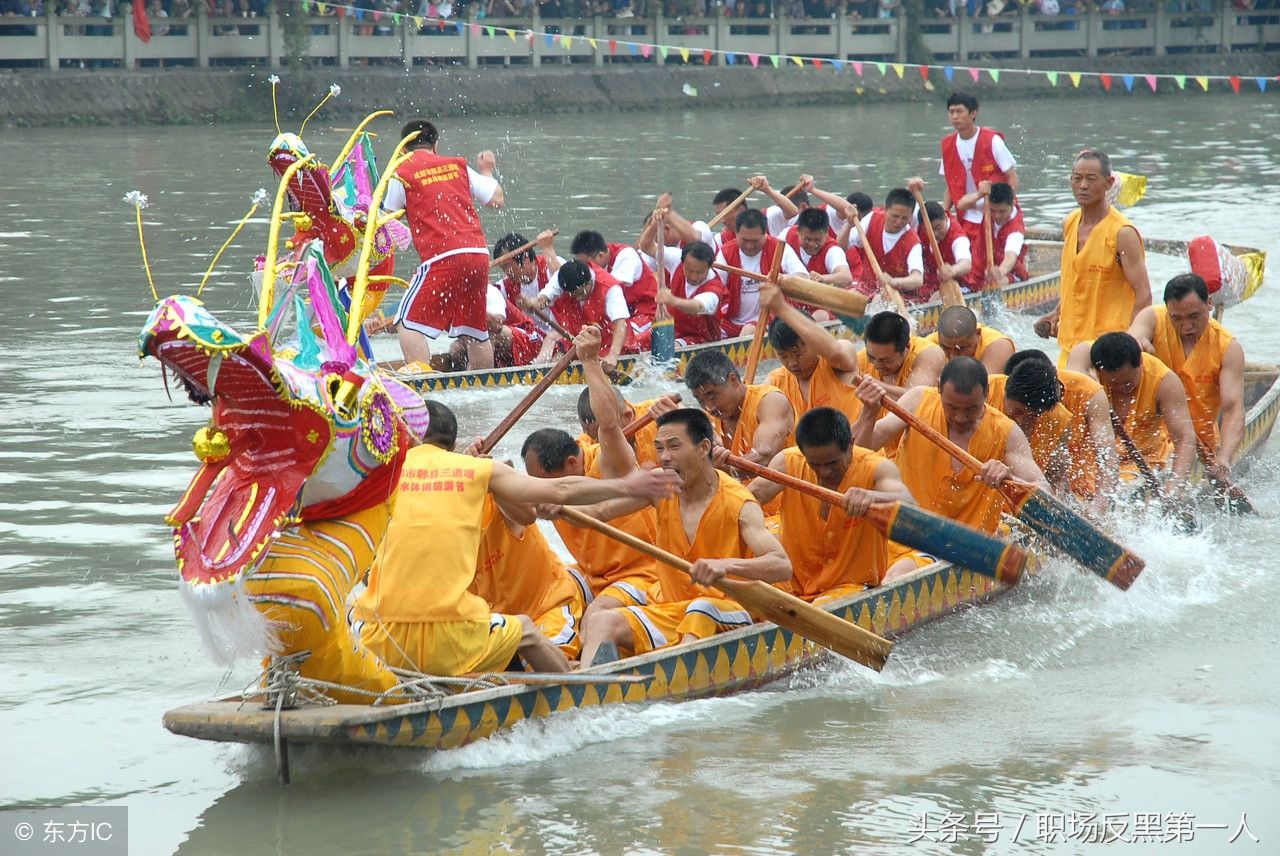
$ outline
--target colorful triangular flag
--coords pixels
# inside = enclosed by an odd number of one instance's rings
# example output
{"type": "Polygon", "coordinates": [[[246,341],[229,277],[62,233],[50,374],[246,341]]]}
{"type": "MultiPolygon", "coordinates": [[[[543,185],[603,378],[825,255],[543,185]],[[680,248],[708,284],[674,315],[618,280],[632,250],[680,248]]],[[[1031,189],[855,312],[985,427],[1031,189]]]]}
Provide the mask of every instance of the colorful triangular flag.
{"type": "Polygon", "coordinates": [[[804,64],[802,57],[792,55],[790,58],[795,65],[802,68],[804,64]]]}
{"type": "Polygon", "coordinates": [[[988,72],[994,82],[998,83],[1001,70],[996,68],[992,68],[987,70],[988,72]]]}
{"type": "Polygon", "coordinates": [[[815,68],[822,69],[823,62],[820,58],[811,58],[811,61],[815,68]]]}
{"type": "Polygon", "coordinates": [[[919,72],[923,80],[927,82],[929,78],[929,67],[925,65],[921,65],[917,67],[919,72]]]}
{"type": "Polygon", "coordinates": [[[735,54],[726,52],[725,56],[725,60],[728,65],[736,65],[736,58],[735,54]]]}
{"type": "Polygon", "coordinates": [[[1186,84],[1186,75],[1172,75],[1179,89],[1184,89],[1186,84]]]}
{"type": "Polygon", "coordinates": [[[1051,86],[1056,86],[1058,78],[1058,73],[1053,71],[1045,72],[1047,78],[1051,86]]]}
{"type": "Polygon", "coordinates": [[[610,55],[616,55],[618,43],[616,39],[610,39],[608,44],[609,44],[610,55]]]}
{"type": "Polygon", "coordinates": [[[1132,92],[1135,79],[1134,75],[1126,74],[1121,77],[1127,92],[1132,92]]]}
{"type": "Polygon", "coordinates": [[[1082,77],[1081,73],[1077,72],[1068,72],[1068,76],[1072,82],[1074,88],[1078,88],[1080,84],[1082,77]]]}
{"type": "MultiPolygon", "coordinates": [[[[838,72],[842,71],[844,63],[845,62],[839,59],[834,59],[836,60],[832,60],[832,64],[835,71],[838,72]]],[[[1265,82],[1263,85],[1265,86],[1265,82]]]]}
{"type": "Polygon", "coordinates": [[[1158,80],[1156,75],[1147,74],[1149,75],[1143,75],[1145,80],[1152,92],[1157,91],[1158,85],[1158,80]]]}
{"type": "Polygon", "coordinates": [[[895,73],[899,79],[903,78],[905,70],[904,64],[896,63],[892,66],[895,73]]]}
{"type": "Polygon", "coordinates": [[[748,58],[752,68],[757,68],[760,58],[758,54],[748,53],[748,58]]]}
{"type": "Polygon", "coordinates": [[[704,66],[708,66],[712,64],[713,54],[712,49],[704,49],[702,56],[704,66]]]}
{"type": "Polygon", "coordinates": [[[687,47],[679,47],[679,53],[683,62],[688,64],[689,56],[689,51],[687,47]]]}
{"type": "Polygon", "coordinates": [[[669,53],[669,48],[664,45],[658,45],[658,51],[661,58],[664,62],[667,58],[669,53]]]}
{"type": "Polygon", "coordinates": [[[856,74],[860,77],[863,75],[863,62],[854,60],[852,64],[856,74]]]}
{"type": "Polygon", "coordinates": [[[948,65],[943,67],[943,71],[945,79],[950,83],[953,79],[955,70],[953,66],[948,65]]]}
{"type": "Polygon", "coordinates": [[[1241,79],[1239,76],[1234,75],[1229,78],[1229,82],[1234,92],[1238,95],[1240,91],[1241,79]]]}
{"type": "Polygon", "coordinates": [[[588,36],[587,41],[593,51],[598,50],[598,44],[597,39],[588,36]]]}
{"type": "Polygon", "coordinates": [[[973,81],[976,82],[978,81],[980,74],[980,70],[976,68],[971,67],[967,69],[973,81]]]}
{"type": "Polygon", "coordinates": [[[1195,78],[1196,82],[1200,85],[1203,91],[1207,92],[1209,88],[1209,78],[1206,76],[1196,76],[1195,78]]]}
{"type": "Polygon", "coordinates": [[[1255,80],[1260,92],[1266,92],[1267,81],[1266,77],[1256,77],[1255,80]]]}
{"type": "Polygon", "coordinates": [[[567,50],[571,50],[573,37],[569,35],[562,36],[561,42],[563,47],[567,50]]]}
{"type": "Polygon", "coordinates": [[[1104,90],[1109,92],[1112,84],[1111,74],[1103,73],[1099,75],[1099,79],[1104,90]]]}
{"type": "Polygon", "coordinates": [[[776,55],[770,55],[769,59],[774,68],[778,68],[780,63],[780,56],[776,55]]]}
{"type": "Polygon", "coordinates": [[[881,75],[882,76],[886,76],[887,70],[887,64],[883,62],[875,62],[874,64],[881,75]]]}

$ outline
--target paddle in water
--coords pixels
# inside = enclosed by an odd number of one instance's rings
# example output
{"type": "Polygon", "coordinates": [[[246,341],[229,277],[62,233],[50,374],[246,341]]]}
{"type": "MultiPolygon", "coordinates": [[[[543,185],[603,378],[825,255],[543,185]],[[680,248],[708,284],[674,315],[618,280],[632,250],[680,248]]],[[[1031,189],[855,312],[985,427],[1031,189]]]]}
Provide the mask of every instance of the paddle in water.
{"type": "Polygon", "coordinates": [[[669,294],[666,275],[665,252],[665,212],[655,212],[656,244],[654,272],[657,280],[658,296],[656,310],[650,334],[651,362],[655,365],[667,365],[676,361],[674,320],[665,301],[669,294]]]}
{"type": "Polygon", "coordinates": [[[1126,454],[1138,470],[1148,494],[1159,503],[1163,514],[1177,520],[1180,528],[1187,532],[1198,531],[1199,524],[1190,508],[1177,508],[1164,490],[1156,474],[1127,431],[1123,422],[1114,410],[1110,410],[1110,419],[1117,438],[1125,448],[1126,454]]]}

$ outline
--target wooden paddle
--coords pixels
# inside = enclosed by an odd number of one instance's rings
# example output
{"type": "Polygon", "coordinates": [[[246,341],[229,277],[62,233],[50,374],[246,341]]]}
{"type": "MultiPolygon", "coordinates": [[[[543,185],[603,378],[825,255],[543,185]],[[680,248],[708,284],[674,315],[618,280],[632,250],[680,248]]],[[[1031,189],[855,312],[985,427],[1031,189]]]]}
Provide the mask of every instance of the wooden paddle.
{"type": "MultiPolygon", "coordinates": [[[[624,436],[629,440],[633,439],[637,433],[648,425],[657,419],[651,408],[644,414],[636,418],[622,429],[624,436]]],[[[679,393],[670,394],[678,402],[682,401],[679,393]]]]}
{"type": "MultiPolygon", "coordinates": [[[[919,208],[921,218],[925,224],[925,229],[939,273],[940,288],[944,307],[959,305],[964,305],[965,301],[959,285],[954,278],[941,279],[941,270],[945,264],[939,244],[928,216],[926,203],[920,191],[916,190],[912,192],[919,208]]],[[[944,211],[944,216],[948,216],[944,211]]]]}
{"type": "MultiPolygon", "coordinates": [[[[855,225],[866,257],[878,282],[882,271],[879,262],[869,244],[867,236],[859,217],[855,213],[851,219],[855,225]]],[[[894,307],[894,311],[905,317],[909,317],[907,306],[901,293],[896,289],[890,286],[878,286],[880,291],[894,307]]]]}
{"type": "Polygon", "coordinates": [[[1127,431],[1117,413],[1113,409],[1109,411],[1114,433],[1124,447],[1129,458],[1136,466],[1148,492],[1160,505],[1164,514],[1178,519],[1182,528],[1189,532],[1198,530],[1198,522],[1190,510],[1176,508],[1168,497],[1155,473],[1127,431]]]}
{"type": "MultiPolygon", "coordinates": [[[[985,533],[915,506],[898,502],[874,502],[864,517],[889,539],[993,578],[1006,585],[1013,586],[1018,582],[1027,562],[1027,554],[1023,548],[1003,541],[985,533]]],[[[839,508],[843,507],[843,495],[835,491],[759,464],[731,453],[726,459],[735,468],[795,490],[839,508]]]]}
{"type": "MultiPolygon", "coordinates": [[[[656,365],[670,364],[675,361],[675,342],[674,321],[667,306],[660,299],[657,303],[650,334],[651,362],[656,365]]],[[[658,217],[656,225],[656,251],[654,271],[657,280],[658,296],[669,294],[666,278],[665,259],[665,217],[658,217]]]]}
{"type": "Polygon", "coordinates": [[[529,391],[504,419],[480,442],[479,454],[488,454],[501,439],[532,406],[543,393],[565,372],[576,357],[576,353],[571,338],[568,343],[568,350],[529,391]]]}
{"type": "MultiPolygon", "coordinates": [[[[492,260],[490,265],[490,269],[496,268],[535,246],[538,242],[538,238],[535,237],[524,244],[492,260]]],[[[559,229],[551,229],[553,238],[559,234],[559,229]]]]}
{"type": "MultiPolygon", "coordinates": [[[[792,274],[780,274],[776,283],[785,296],[793,300],[825,309],[839,316],[847,325],[856,329],[857,320],[864,316],[868,298],[861,293],[814,281],[806,277],[792,274]]],[[[713,263],[715,269],[758,281],[768,281],[768,276],[723,263],[713,263]]]]}
{"type": "Polygon", "coordinates": [[[748,188],[740,193],[734,200],[727,205],[707,223],[708,230],[713,230],[718,225],[740,204],[755,191],[754,187],[748,185],[748,188]]]}
{"type": "Polygon", "coordinates": [[[571,342],[574,337],[546,310],[534,307],[530,307],[529,311],[562,337],[571,342]]]}
{"type": "MultiPolygon", "coordinates": [[[[997,489],[1003,494],[1017,517],[1044,538],[1057,546],[1090,571],[1104,578],[1125,591],[1145,568],[1145,561],[1109,537],[1047,492],[1034,485],[1007,478],[997,489]]],[[[887,396],[881,402],[882,407],[900,418],[911,428],[930,440],[975,473],[981,470],[983,463],[887,396]]]]}
{"type": "MultiPolygon", "coordinates": [[[[749,385],[754,383],[763,346],[764,336],[767,327],[769,316],[769,311],[762,301],[760,307],[751,345],[749,349],[743,382],[749,385]]],[[[773,284],[777,283],[782,260],[785,254],[786,244],[779,240],[766,281],[773,284]]]]}
{"type": "MultiPolygon", "coordinates": [[[[878,671],[883,668],[893,646],[892,642],[763,582],[722,579],[715,587],[754,614],[815,643],[878,671]]],[[[565,519],[610,537],[651,558],[687,573],[692,563],[571,507],[564,507],[561,512],[565,519]]]]}
{"type": "Polygon", "coordinates": [[[988,275],[996,266],[994,256],[993,225],[990,210],[990,196],[988,191],[984,196],[983,226],[986,257],[986,266],[983,272],[982,302],[985,316],[989,313],[998,311],[1001,300],[1001,288],[989,280],[988,275]]]}
{"type": "Polygon", "coordinates": [[[1215,502],[1219,508],[1235,513],[1256,515],[1258,512],[1245,492],[1229,479],[1216,475],[1212,469],[1219,463],[1213,452],[1197,436],[1197,453],[1205,468],[1206,476],[1215,488],[1214,494],[1215,502]]]}

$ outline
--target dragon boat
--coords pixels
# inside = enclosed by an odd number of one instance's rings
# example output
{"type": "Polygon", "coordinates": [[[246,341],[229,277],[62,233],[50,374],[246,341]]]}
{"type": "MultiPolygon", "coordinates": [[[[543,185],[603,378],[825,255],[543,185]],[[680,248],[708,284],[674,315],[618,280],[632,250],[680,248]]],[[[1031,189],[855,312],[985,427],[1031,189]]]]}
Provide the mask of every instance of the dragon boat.
{"type": "MultiPolygon", "coordinates": [[[[294,691],[295,708],[278,704],[279,696],[256,687],[241,694],[173,709],[164,716],[164,726],[173,733],[206,740],[272,744],[282,753],[288,744],[371,745],[437,750],[454,748],[484,738],[522,722],[581,708],[703,698],[758,688],[825,661],[830,655],[792,632],[768,623],[760,623],[693,643],[621,660],[541,683],[526,683],[517,675],[492,675],[419,683],[429,697],[403,704],[333,704],[312,693],[294,691]]],[[[966,608],[987,604],[1010,590],[991,578],[939,561],[892,582],[836,601],[826,607],[830,612],[891,639],[899,639],[929,623],[966,608]]],[[[1239,470],[1243,471],[1265,445],[1280,411],[1280,369],[1250,364],[1245,373],[1246,425],[1239,470]]]]}

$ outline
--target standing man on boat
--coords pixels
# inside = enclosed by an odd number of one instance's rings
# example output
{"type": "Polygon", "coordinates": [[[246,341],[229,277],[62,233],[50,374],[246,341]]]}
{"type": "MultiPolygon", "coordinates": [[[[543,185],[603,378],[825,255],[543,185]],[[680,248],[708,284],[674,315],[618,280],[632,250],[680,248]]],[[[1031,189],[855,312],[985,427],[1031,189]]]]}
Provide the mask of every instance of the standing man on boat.
{"type": "Polygon", "coordinates": [[[1212,315],[1212,308],[1206,283],[1198,274],[1177,275],[1166,284],[1162,307],[1147,307],[1139,313],[1128,331],[1148,354],[1153,354],[1178,375],[1186,391],[1190,413],[1198,442],[1212,454],[1216,478],[1228,479],[1244,435],[1245,417],[1243,381],[1245,358],[1241,345],[1212,315]]]}
{"type": "Polygon", "coordinates": [[[1104,333],[1127,330],[1139,312],[1151,305],[1152,297],[1141,235],[1127,218],[1107,202],[1106,192],[1116,181],[1109,156],[1097,149],[1085,149],[1075,156],[1070,177],[1072,192],[1080,208],[1064,219],[1061,261],[1061,294],[1059,306],[1036,322],[1035,331],[1044,338],[1056,337],[1061,349],[1058,365],[1065,365],[1072,348],[1083,341],[1096,339],[1104,333]]]}
{"type": "MultiPolygon", "coordinates": [[[[657,568],[659,579],[657,600],[646,606],[631,606],[594,614],[583,629],[583,663],[592,664],[602,643],[610,642],[627,653],[639,654],[752,624],[751,616],[738,604],[710,586],[727,577],[776,583],[790,579],[792,564],[781,544],[766,528],[761,507],[747,488],[714,466],[712,455],[716,442],[715,431],[705,412],[690,408],[680,408],[660,416],[655,444],[662,468],[679,476],[681,487],[676,495],[653,500],[657,515],[656,545],[692,563],[689,575],[660,563],[657,568]]],[[[636,498],[599,503],[584,510],[592,516],[605,521],[641,510],[647,503],[636,498]]]]}
{"type": "Polygon", "coordinates": [[[502,462],[453,453],[429,440],[408,452],[392,498],[394,509],[387,531],[370,568],[368,587],[356,602],[353,613],[363,643],[392,667],[445,676],[504,669],[516,652],[537,671],[567,671],[565,655],[539,630],[528,616],[493,613],[483,599],[468,591],[475,578],[487,497],[503,503],[549,503],[578,505],[629,497],[645,502],[670,495],[680,479],[666,471],[636,470],[621,479],[602,480],[579,477],[540,479],[519,473],[502,462]]]}
{"type": "Polygon", "coordinates": [[[718,439],[717,445],[722,445],[731,452],[765,466],[785,447],[794,427],[795,413],[786,395],[772,384],[745,384],[730,358],[723,351],[707,350],[694,355],[685,368],[685,383],[708,416],[718,439]]]}
{"type": "Polygon", "coordinates": [[[980,324],[975,313],[965,305],[948,307],[940,313],[936,331],[928,336],[926,340],[941,347],[948,361],[960,357],[971,357],[980,361],[986,368],[989,375],[1001,372],[1016,349],[1012,338],[995,329],[980,324]]]}
{"type": "Polygon", "coordinates": [[[956,133],[944,137],[941,142],[942,157],[939,172],[947,185],[941,205],[946,212],[954,206],[961,225],[974,247],[982,240],[982,227],[984,198],[978,187],[983,182],[1005,182],[1016,192],[1019,186],[1015,159],[1006,144],[1003,133],[976,125],[979,104],[977,98],[968,93],[952,92],[947,101],[948,118],[956,133]]]}
{"type": "Polygon", "coordinates": [[[776,285],[764,283],[761,290],[762,303],[776,316],[769,328],[769,338],[782,364],[767,375],[767,383],[781,390],[790,401],[794,414],[801,415],[817,407],[833,407],[852,420],[861,411],[861,404],[855,392],[858,361],[856,349],[851,341],[837,339],[804,312],[787,302],[776,285]]]}
{"type": "Polygon", "coordinates": [[[995,488],[1008,478],[1017,478],[1048,490],[1049,486],[1033,458],[1028,440],[1012,420],[986,403],[989,387],[988,375],[982,363],[970,357],[957,357],[946,364],[936,388],[916,387],[904,394],[897,403],[985,464],[976,476],[927,437],[909,428],[898,416],[890,414],[878,420],[874,418],[885,393],[878,381],[864,377],[857,388],[865,408],[853,428],[856,443],[866,448],[877,449],[893,438],[901,438],[896,461],[906,486],[922,508],[992,534],[999,527],[1004,504],[1003,497],[995,488]]]}
{"type": "Polygon", "coordinates": [[[830,407],[817,407],[804,414],[796,428],[796,446],[781,451],[769,464],[771,469],[841,493],[845,497],[843,507],[835,507],[766,479],[757,477],[747,485],[758,502],[765,506],[781,496],[779,540],[793,563],[792,578],[786,589],[810,603],[831,600],[875,586],[894,573],[914,570],[915,560],[904,561],[901,568],[890,568],[890,543],[883,533],[863,517],[873,502],[901,502],[915,504],[894,463],[878,453],[853,445],[850,422],[843,413],[830,407]]]}
{"type": "Polygon", "coordinates": [[[490,251],[474,204],[497,209],[504,207],[504,191],[493,175],[497,165],[492,151],[483,151],[477,157],[477,169],[472,169],[463,158],[437,154],[438,130],[430,121],[419,119],[407,123],[401,131],[401,139],[415,133],[419,136],[407,146],[412,156],[396,170],[395,180],[390,183],[383,205],[387,211],[404,210],[421,263],[414,275],[396,314],[400,342],[406,363],[431,361],[428,342],[444,333],[465,340],[469,369],[492,368],[494,360],[485,314],[490,251]]]}

